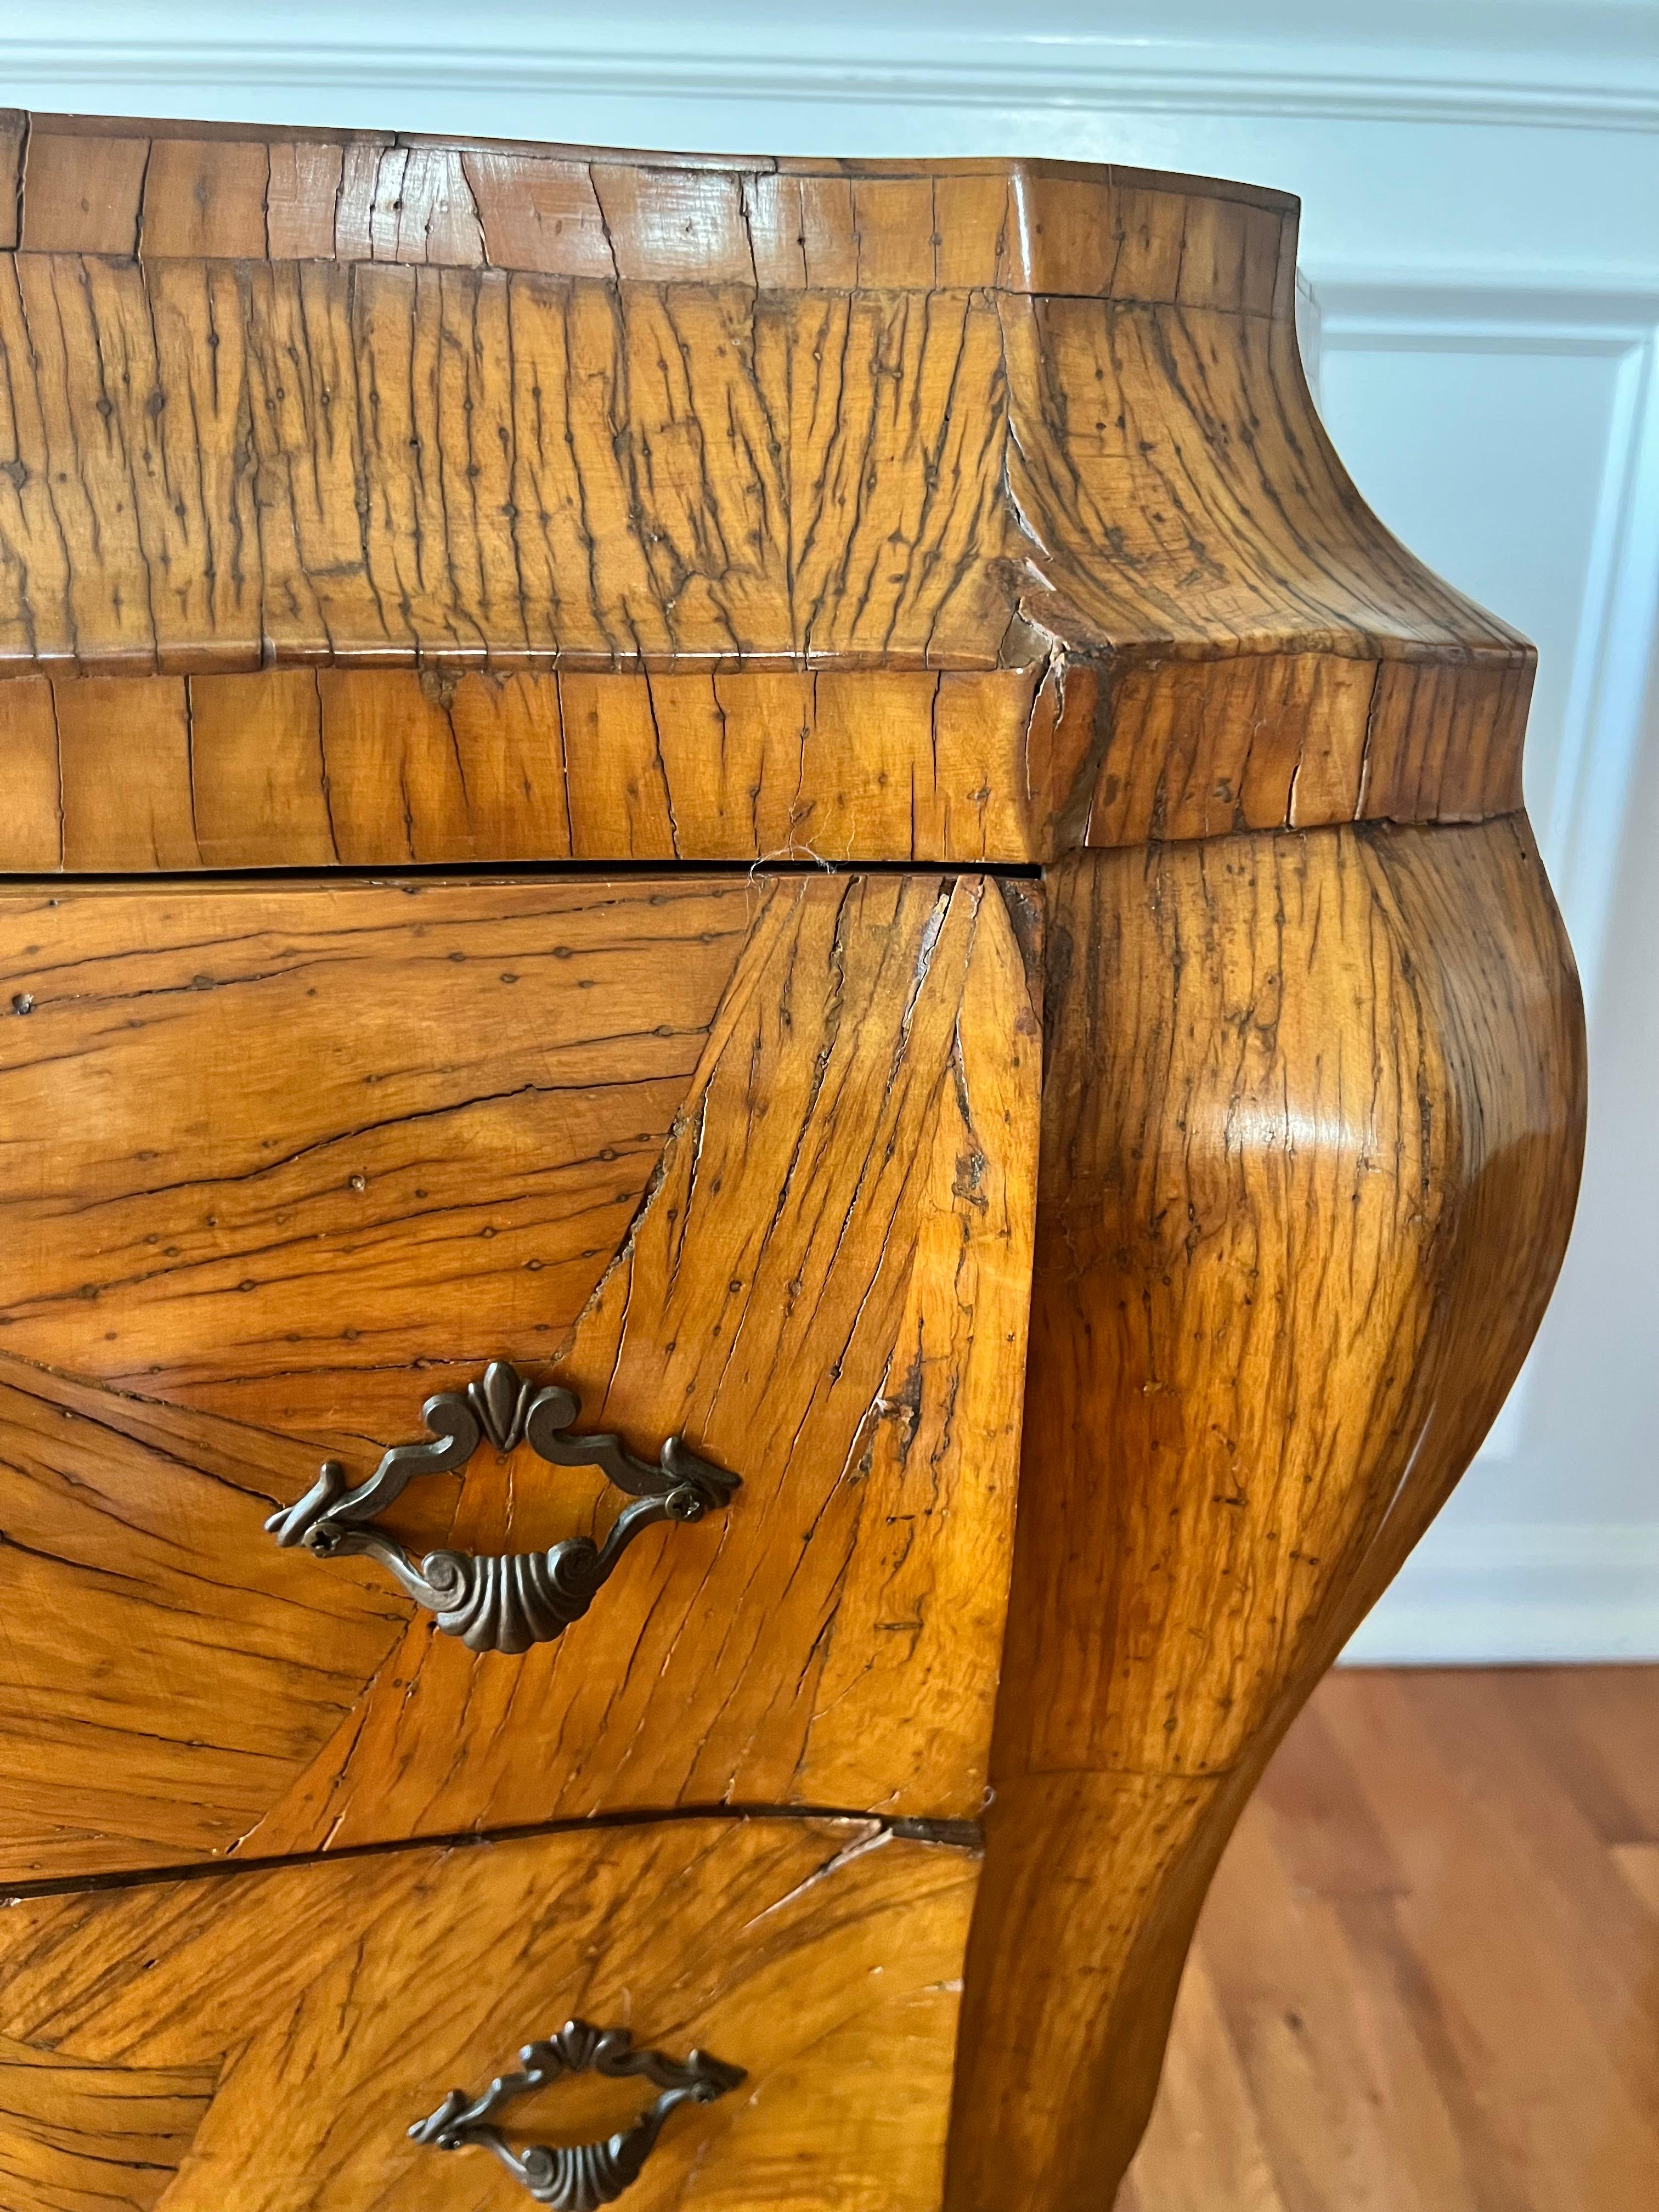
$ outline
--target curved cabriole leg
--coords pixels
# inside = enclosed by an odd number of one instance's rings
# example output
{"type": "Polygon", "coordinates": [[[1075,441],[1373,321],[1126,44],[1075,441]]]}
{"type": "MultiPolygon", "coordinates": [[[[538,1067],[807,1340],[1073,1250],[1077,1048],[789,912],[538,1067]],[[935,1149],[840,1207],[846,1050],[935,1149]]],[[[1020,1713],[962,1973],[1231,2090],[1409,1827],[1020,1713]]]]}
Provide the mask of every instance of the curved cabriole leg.
{"type": "Polygon", "coordinates": [[[1584,1102],[1582,1019],[1572,961],[1528,828],[1518,816],[1473,827],[1340,829],[1079,855],[1052,877],[1043,1149],[1018,1547],[982,1886],[970,1954],[947,2203],[949,2212],[1103,2212],[1133,2152],[1151,2108],[1180,1971],[1205,1889],[1235,1818],[1288,1722],[1441,1504],[1496,1413],[1535,1329],[1563,1252],[1577,1189],[1584,1102]]]}

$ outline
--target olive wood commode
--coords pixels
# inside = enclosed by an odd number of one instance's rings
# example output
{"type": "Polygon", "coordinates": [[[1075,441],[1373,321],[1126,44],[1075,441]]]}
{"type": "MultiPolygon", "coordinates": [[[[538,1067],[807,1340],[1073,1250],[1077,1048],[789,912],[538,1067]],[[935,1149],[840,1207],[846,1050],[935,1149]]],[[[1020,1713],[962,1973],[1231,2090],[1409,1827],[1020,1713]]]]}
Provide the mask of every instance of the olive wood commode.
{"type": "Polygon", "coordinates": [[[1514,1376],[1558,1267],[1578,1174],[1583,1061],[1573,967],[1519,803],[1530,649],[1407,556],[1358,499],[1312,410],[1292,328],[1294,206],[1249,187],[1050,162],[744,161],[221,126],[10,118],[1,134],[0,474],[0,2197],[16,2212],[507,2212],[526,2203],[726,2212],[1103,2212],[1144,2123],[1193,1917],[1231,1822],[1291,1716],[1445,1498],[1514,1376]]]}

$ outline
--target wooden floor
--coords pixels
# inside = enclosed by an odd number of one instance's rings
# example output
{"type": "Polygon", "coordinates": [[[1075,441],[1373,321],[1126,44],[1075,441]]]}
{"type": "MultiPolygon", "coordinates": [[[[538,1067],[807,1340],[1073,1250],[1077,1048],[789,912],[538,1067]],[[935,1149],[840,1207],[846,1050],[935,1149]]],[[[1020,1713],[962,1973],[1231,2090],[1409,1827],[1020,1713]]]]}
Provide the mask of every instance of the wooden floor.
{"type": "Polygon", "coordinates": [[[1659,1668],[1345,1672],[1327,1680],[1286,1741],[1237,1833],[1213,1888],[1183,1989],[1159,2105],[1119,2212],[1659,2212],[1659,1668]]]}

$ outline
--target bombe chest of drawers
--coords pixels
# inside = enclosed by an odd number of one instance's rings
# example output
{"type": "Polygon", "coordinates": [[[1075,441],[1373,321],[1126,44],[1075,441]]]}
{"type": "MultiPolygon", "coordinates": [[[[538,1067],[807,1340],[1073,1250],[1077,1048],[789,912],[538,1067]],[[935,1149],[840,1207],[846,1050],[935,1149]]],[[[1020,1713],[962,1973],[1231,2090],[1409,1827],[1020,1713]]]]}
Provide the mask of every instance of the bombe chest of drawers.
{"type": "Polygon", "coordinates": [[[1187,1938],[1228,1829],[1292,1713],[1439,1506],[1504,1398],[1554,1278],[1577,1178],[1583,1065],[1572,963],[1519,804],[1530,649],[1416,564],[1359,501],[1318,423],[1297,356],[1292,204],[1249,187],[1052,162],[729,161],[397,137],[15,116],[1,133],[0,466],[0,2203],[7,2212],[1105,2212],[1148,2111],[1187,1938]]]}

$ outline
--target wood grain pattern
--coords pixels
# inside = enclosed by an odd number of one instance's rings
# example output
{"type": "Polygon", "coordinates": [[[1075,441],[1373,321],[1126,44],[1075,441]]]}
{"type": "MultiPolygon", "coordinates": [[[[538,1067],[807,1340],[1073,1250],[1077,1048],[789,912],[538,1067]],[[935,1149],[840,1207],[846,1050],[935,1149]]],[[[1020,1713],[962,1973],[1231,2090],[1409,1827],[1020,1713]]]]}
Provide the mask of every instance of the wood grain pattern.
{"type": "Polygon", "coordinates": [[[1153,2121],[1119,2200],[1120,2212],[1313,2212],[1377,2203],[1406,2212],[1559,2212],[1648,2202],[1659,2186],[1659,2112],[1652,2055],[1659,2027],[1659,1983],[1653,1972],[1659,1893],[1629,1880],[1629,1868],[1659,1860],[1659,1668],[1343,1670],[1322,1684],[1273,1759],[1224,1856],[1193,1945],[1153,2121]]]}
{"type": "MultiPolygon", "coordinates": [[[[516,2212],[524,2193],[483,2152],[441,2154],[405,2137],[453,2085],[481,2090],[526,2042],[577,2015],[683,2056],[697,2045],[747,2069],[747,2081],[717,2104],[676,2114],[629,2198],[645,2211],[695,2206],[702,2212],[930,2212],[938,2201],[961,1965],[976,1865],[970,1853],[896,1838],[875,1823],[692,1820],[541,1837],[453,1851],[428,1850],[112,1892],[10,1901],[0,1967],[0,2171],[29,2174],[31,2212],[309,2212],[324,2203],[342,2212],[516,2212]],[[52,2085],[46,2124],[34,2123],[44,2081],[52,2085]]],[[[626,2124],[644,2104],[638,2086],[571,2080],[522,2107],[526,2140],[580,2141],[626,2124]]]]}
{"type": "Polygon", "coordinates": [[[626,1234],[683,1104],[763,893],[735,878],[615,883],[330,883],[0,892],[0,1227],[11,1258],[0,1307],[0,1346],[15,1358],[223,1413],[351,1457],[407,1432],[428,1389],[498,1355],[545,1359],[573,1322],[626,1234]]]}
{"type": "Polygon", "coordinates": [[[3,1581],[6,1638],[0,1705],[6,1783],[0,1795],[0,1879],[17,1881],[201,1861],[225,1850],[320,1755],[404,1632],[408,1610],[383,1583],[359,1571],[295,1577],[289,1557],[258,1534],[264,1504],[298,1489],[308,1463],[295,1448],[252,1429],[59,1378],[0,1357],[0,1577],[3,1581]]]}
{"type": "Polygon", "coordinates": [[[1079,860],[1054,884],[1045,1121],[1019,1534],[995,1753],[987,1875],[975,1933],[948,2202],[957,2212],[1034,2200],[1057,2212],[1098,2205],[1123,2171],[1146,2117],[1187,1940],[1221,1845],[1278,1735],[1443,1499],[1500,1405],[1540,1314],[1571,1223],[1583,1124],[1583,1036],[1575,978],[1534,848],[1517,823],[1474,828],[1269,836],[1079,860]]]}
{"type": "Polygon", "coordinates": [[[816,856],[981,863],[1046,860],[1078,846],[1362,819],[1480,819],[1515,808],[1531,649],[1407,556],[1362,505],[1317,422],[1295,349],[1292,204],[1247,188],[1054,163],[731,164],[362,136],[313,137],[33,118],[21,159],[21,247],[0,259],[0,716],[31,764],[0,862],[90,868],[319,864],[325,832],[368,865],[396,864],[434,839],[447,859],[816,856]],[[330,825],[333,756],[389,747],[410,803],[330,825]],[[458,793],[469,744],[507,737],[507,769],[458,793]],[[852,745],[833,678],[881,672],[852,745]],[[101,777],[125,785],[137,739],[136,816],[95,795],[101,777]],[[199,718],[210,834],[190,808],[199,718]]]}
{"type": "Polygon", "coordinates": [[[1021,670],[979,678],[944,671],[463,675],[276,669],[258,675],[0,680],[0,740],[14,800],[0,826],[0,861],[15,871],[70,872],[576,861],[850,860],[866,854],[971,866],[1030,857],[1035,759],[1061,784],[1092,741],[1091,692],[1021,670]]]}
{"type": "MultiPolygon", "coordinates": [[[[383,888],[247,888],[220,896],[106,891],[13,903],[13,933],[34,943],[33,1010],[9,1022],[11,1146],[37,1164],[10,1194],[20,1273],[0,1359],[0,1559],[12,1618],[0,1724],[16,1746],[0,1824],[5,1879],[319,1849],[674,1803],[806,1804],[971,1819],[981,1807],[1011,1552],[1036,1160],[1040,1044],[1020,945],[1002,892],[984,879],[807,878],[765,884],[383,888]],[[416,1434],[419,1401],[501,1354],[569,1382],[590,1428],[615,1429],[647,1454],[675,1431],[745,1481],[718,1520],[642,1537],[586,1620],[520,1659],[479,1658],[433,1629],[373,1566],[276,1551],[259,1522],[310,1484],[320,1441],[367,1474],[382,1443],[416,1434]],[[289,1043],[268,1095],[212,1079],[276,1019],[289,1043]],[[711,1028],[653,1026],[731,972],[711,1028]],[[658,1094],[678,1115],[659,1163],[643,1105],[658,1094]],[[703,1043],[690,1086],[665,1071],[703,1043]],[[732,924],[757,913],[733,973],[732,924]]],[[[525,1551],[609,1524],[602,1482],[485,1454],[466,1474],[411,1489],[392,1522],[412,1545],[525,1551]]]]}
{"type": "Polygon", "coordinates": [[[64,2059],[55,2051],[0,2036],[0,2082],[3,2082],[4,2115],[0,2124],[0,2187],[30,2212],[107,2212],[111,2206],[150,2212],[160,2202],[211,2105],[219,2070],[216,2064],[172,2067],[102,2066],[64,2059]]]}
{"type": "Polygon", "coordinates": [[[663,283],[690,273],[779,289],[880,288],[927,291],[958,286],[1267,310],[1284,222],[1295,204],[1276,191],[1176,174],[1050,161],[964,160],[926,162],[630,153],[399,133],[1,112],[0,184],[9,216],[21,209],[24,246],[40,250],[238,258],[374,259],[663,283]],[[132,180],[118,203],[127,219],[119,229],[83,184],[100,162],[132,180]],[[204,198],[212,221],[197,238],[204,198]]]}
{"type": "MultiPolygon", "coordinates": [[[[1518,806],[1532,649],[1407,555],[1360,501],[1317,422],[1294,338],[1295,204],[1250,188],[1059,162],[744,161],[341,132],[33,117],[0,127],[0,868],[34,878],[0,896],[0,1581],[6,1586],[0,1881],[336,1854],[331,1864],[192,1885],[33,1905],[0,1968],[0,2054],[27,2048],[0,2154],[72,2208],[148,2127],[165,2212],[502,2201],[496,2174],[421,2170],[384,2134],[386,2088],[417,2045],[502,2063],[491,1946],[540,1942],[550,1867],[577,1956],[681,1991],[903,1857],[857,1836],[830,1880],[805,1826],[635,1828],[454,1860],[349,1852],[583,1817],[769,1808],[973,1821],[994,1787],[946,2191],[951,2212],[1081,2212],[1110,2194],[1146,2118],[1188,1936],[1220,1848],[1273,1742],[1468,1462],[1526,1349],[1567,1234],[1582,1133],[1583,1041],[1570,958],[1518,806]],[[586,1620],[519,1660],[471,1656],[362,1562],[277,1553],[258,1523],[307,1487],[319,1447],[363,1474],[428,1393],[500,1356],[570,1382],[586,1420],[651,1455],[671,1432],[744,1478],[727,1510],[641,1539],[586,1620]],[[337,873],[551,864],[525,879],[343,881],[337,873]],[[344,2073],[365,2095],[318,2131],[316,2085],[344,2073]],[[674,1904],[646,1929],[629,1869],[674,1904]],[[250,869],[325,872],[319,880],[186,880],[250,869]],[[125,2118],[99,2068],[140,2075],[125,2118]]],[[[811,2093],[743,2174],[690,2147],[652,2201],[725,2207],[934,2204],[959,1943],[899,1942],[919,2015],[914,2088],[854,1912],[835,1923],[836,1962],[773,1987],[811,2093]]],[[[609,1523],[599,1485],[489,1456],[399,1501],[393,1531],[415,1550],[531,1551],[609,1523]]]]}

